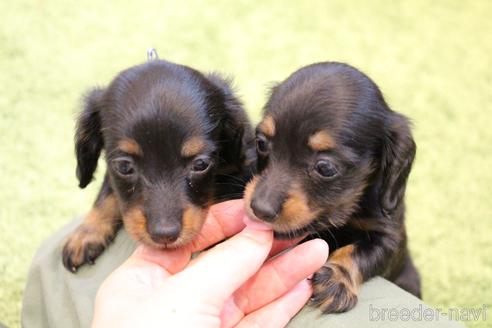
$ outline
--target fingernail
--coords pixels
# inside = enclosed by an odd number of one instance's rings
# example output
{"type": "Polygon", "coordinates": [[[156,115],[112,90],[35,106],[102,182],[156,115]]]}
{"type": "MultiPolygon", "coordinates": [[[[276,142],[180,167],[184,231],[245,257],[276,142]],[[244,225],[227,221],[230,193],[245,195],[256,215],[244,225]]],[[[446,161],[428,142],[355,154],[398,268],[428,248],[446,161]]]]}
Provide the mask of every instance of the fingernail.
{"type": "Polygon", "coordinates": [[[241,233],[241,234],[245,235],[261,244],[270,243],[274,242],[273,241],[273,232],[270,227],[260,223],[252,223],[248,222],[245,227],[241,233]]]}
{"type": "Polygon", "coordinates": [[[244,216],[243,218],[243,222],[248,226],[246,227],[251,228],[255,230],[264,230],[262,231],[272,230],[272,227],[269,225],[263,222],[257,220],[253,220],[248,217],[249,216],[244,216]]]}

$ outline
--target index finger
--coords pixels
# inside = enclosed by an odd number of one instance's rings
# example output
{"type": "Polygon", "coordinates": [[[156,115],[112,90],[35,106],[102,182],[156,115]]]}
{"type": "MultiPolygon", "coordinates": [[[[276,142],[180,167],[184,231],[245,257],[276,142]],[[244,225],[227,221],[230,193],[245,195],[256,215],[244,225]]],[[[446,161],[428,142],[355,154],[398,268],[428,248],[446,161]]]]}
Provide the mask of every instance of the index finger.
{"type": "Polygon", "coordinates": [[[207,217],[201,230],[189,246],[186,247],[192,252],[200,251],[238,233],[240,231],[246,226],[243,221],[244,213],[244,203],[242,199],[232,200],[212,205],[209,210],[207,217]]]}
{"type": "Polygon", "coordinates": [[[244,316],[257,310],[265,306],[287,292],[301,281],[316,271],[326,262],[328,255],[328,244],[324,241],[319,239],[315,239],[306,242],[277,257],[266,262],[257,273],[241,286],[226,303],[223,309],[222,318],[222,325],[228,327],[235,326],[244,316]]]}
{"type": "MultiPolygon", "coordinates": [[[[237,199],[223,202],[212,205],[209,210],[207,217],[201,230],[189,246],[185,247],[190,251],[195,252],[201,251],[226,239],[240,232],[246,226],[243,219],[245,215],[244,202],[242,199],[237,199]]],[[[275,240],[269,256],[273,256],[287,248],[296,244],[304,238],[304,236],[288,240],[275,240]]]]}
{"type": "Polygon", "coordinates": [[[267,257],[271,248],[273,241],[273,232],[270,230],[257,230],[248,226],[233,237],[205,252],[183,271],[173,277],[176,284],[182,284],[187,286],[187,290],[192,290],[196,299],[205,298],[208,304],[214,305],[221,308],[226,299],[250,277],[257,272],[267,257]]]}

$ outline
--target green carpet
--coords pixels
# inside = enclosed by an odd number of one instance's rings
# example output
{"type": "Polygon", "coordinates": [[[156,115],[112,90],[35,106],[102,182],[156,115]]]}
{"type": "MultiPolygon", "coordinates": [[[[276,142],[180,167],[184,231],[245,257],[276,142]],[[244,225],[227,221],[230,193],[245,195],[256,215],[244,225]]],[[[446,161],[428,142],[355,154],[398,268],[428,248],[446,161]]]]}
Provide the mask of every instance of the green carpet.
{"type": "MultiPolygon", "coordinates": [[[[120,70],[145,60],[147,47],[156,47],[161,58],[190,65],[201,70],[220,70],[233,76],[252,117],[256,123],[269,86],[303,65],[318,61],[334,60],[347,62],[365,71],[379,84],[392,108],[412,117],[418,149],[417,159],[409,182],[408,197],[408,228],[411,249],[423,277],[424,300],[430,304],[442,308],[490,306],[492,298],[492,117],[492,2],[488,1],[290,1],[180,1],[134,1],[130,3],[107,1],[33,1],[18,0],[0,2],[0,229],[0,320],[10,326],[18,326],[22,291],[30,259],[40,242],[74,216],[87,210],[97,190],[98,182],[83,191],[78,190],[72,144],[74,119],[82,92],[94,84],[104,85],[120,70]]],[[[469,327],[486,327],[489,322],[469,322],[469,327]]]]}

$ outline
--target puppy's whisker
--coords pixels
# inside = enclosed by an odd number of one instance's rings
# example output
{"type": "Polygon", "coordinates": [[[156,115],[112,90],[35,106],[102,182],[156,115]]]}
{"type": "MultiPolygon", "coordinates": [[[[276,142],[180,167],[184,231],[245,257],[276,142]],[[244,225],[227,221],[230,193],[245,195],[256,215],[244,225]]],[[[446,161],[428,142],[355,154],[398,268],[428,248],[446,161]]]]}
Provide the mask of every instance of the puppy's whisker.
{"type": "Polygon", "coordinates": [[[233,183],[221,182],[217,182],[213,184],[216,185],[223,185],[230,186],[239,187],[243,188],[244,186],[243,184],[233,183]]]}
{"type": "Polygon", "coordinates": [[[332,239],[335,244],[335,249],[338,249],[339,247],[339,245],[337,239],[331,230],[332,229],[327,229],[326,232],[331,235],[332,239]]]}
{"type": "Polygon", "coordinates": [[[225,177],[230,178],[243,184],[247,181],[246,179],[240,176],[236,176],[228,174],[220,174],[220,176],[224,176],[225,177]]]}
{"type": "Polygon", "coordinates": [[[312,221],[308,226],[309,229],[311,234],[313,234],[314,233],[318,238],[322,238],[318,231],[314,225],[314,224],[312,221]]]}
{"type": "Polygon", "coordinates": [[[214,196],[213,200],[214,199],[216,203],[224,201],[232,200],[233,199],[242,199],[244,195],[242,192],[234,193],[231,192],[231,193],[224,194],[219,196],[214,196]]]}
{"type": "Polygon", "coordinates": [[[230,194],[224,195],[220,197],[216,197],[215,200],[217,202],[227,201],[233,199],[239,199],[243,197],[243,194],[241,193],[235,193],[237,194],[232,193],[230,194]]]}

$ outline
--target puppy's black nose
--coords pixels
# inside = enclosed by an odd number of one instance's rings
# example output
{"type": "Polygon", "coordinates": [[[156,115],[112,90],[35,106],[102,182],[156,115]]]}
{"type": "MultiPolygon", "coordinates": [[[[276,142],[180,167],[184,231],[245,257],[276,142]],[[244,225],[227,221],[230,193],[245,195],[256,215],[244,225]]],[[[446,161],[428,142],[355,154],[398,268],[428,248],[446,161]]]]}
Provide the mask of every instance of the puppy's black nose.
{"type": "Polygon", "coordinates": [[[181,232],[181,228],[179,224],[166,224],[162,223],[155,226],[150,229],[149,234],[153,241],[159,244],[166,244],[171,243],[177,240],[181,232]]]}
{"type": "Polygon", "coordinates": [[[269,202],[263,199],[259,198],[253,198],[250,205],[252,210],[256,217],[260,219],[268,222],[272,222],[277,217],[279,210],[279,208],[272,206],[271,202],[269,202]]]}

